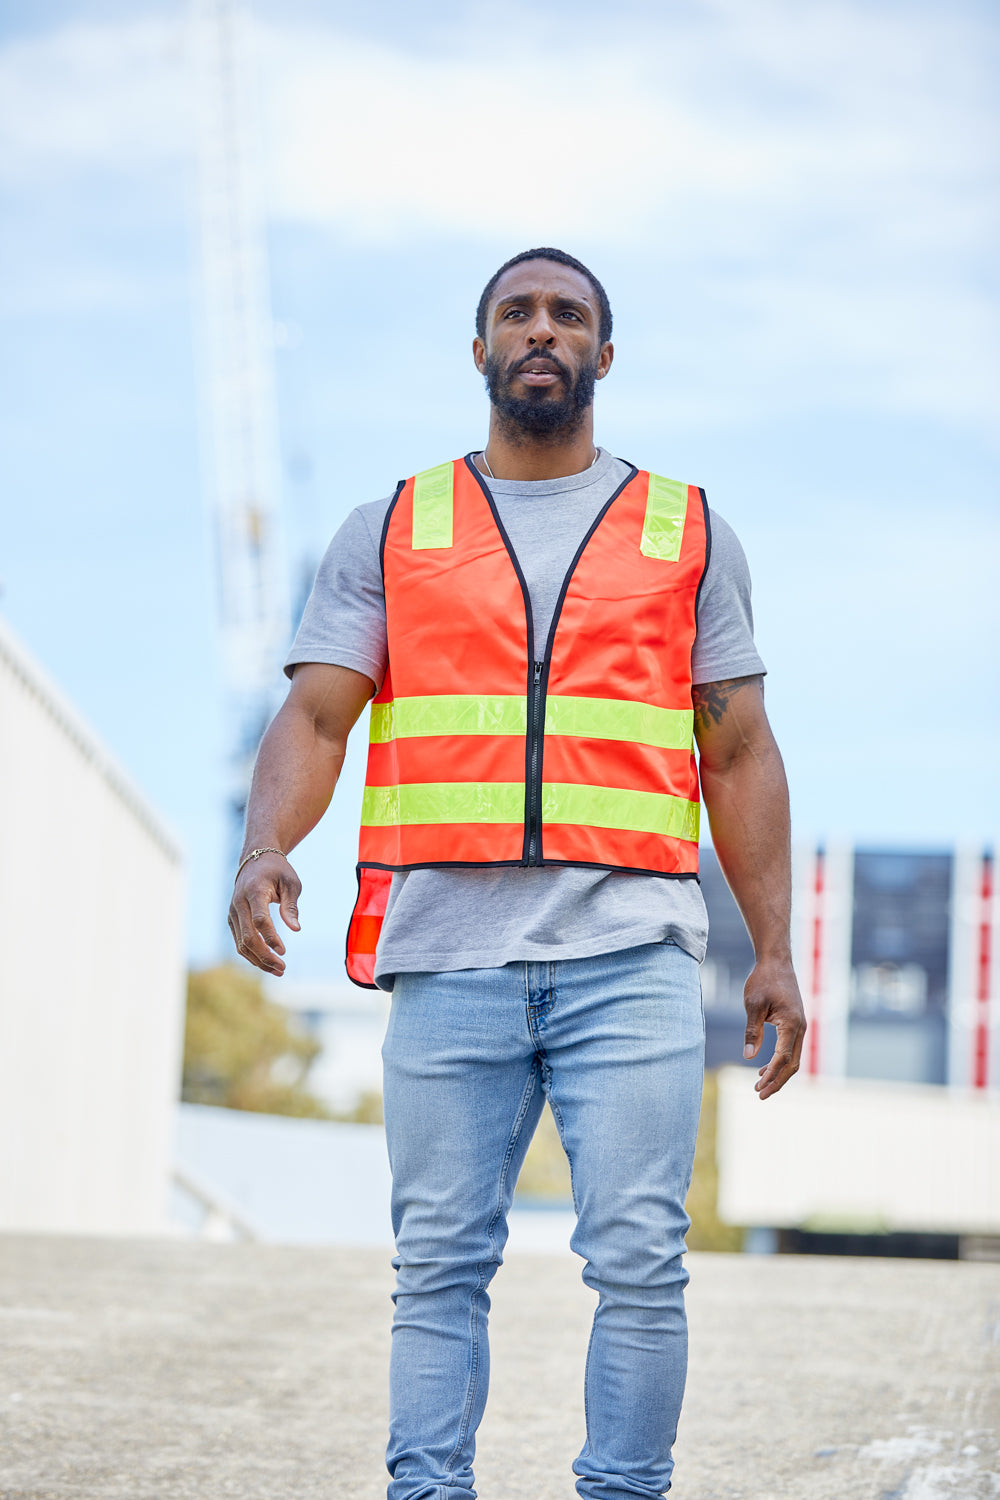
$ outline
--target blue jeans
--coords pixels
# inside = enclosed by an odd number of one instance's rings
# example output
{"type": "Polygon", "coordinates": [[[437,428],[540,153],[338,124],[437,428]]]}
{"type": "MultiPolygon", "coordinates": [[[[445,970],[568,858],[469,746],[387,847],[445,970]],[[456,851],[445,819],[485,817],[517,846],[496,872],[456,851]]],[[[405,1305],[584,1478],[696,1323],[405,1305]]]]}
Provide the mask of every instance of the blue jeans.
{"type": "Polygon", "coordinates": [[[385,1120],[392,1175],[397,1278],[390,1377],[389,1500],[468,1500],[474,1495],[472,1461],[488,1387],[487,1288],[502,1259],[507,1217],[520,1168],[547,1096],[569,1159],[578,1220],[570,1245],[584,1260],[583,1280],[599,1294],[584,1376],[587,1441],[573,1467],[585,1500],[655,1499],[670,1487],[671,1454],[686,1376],[687,1344],[682,1256],[703,1074],[704,1028],[697,961],[668,942],[576,960],[511,963],[501,968],[397,975],[383,1053],[385,1120]]]}

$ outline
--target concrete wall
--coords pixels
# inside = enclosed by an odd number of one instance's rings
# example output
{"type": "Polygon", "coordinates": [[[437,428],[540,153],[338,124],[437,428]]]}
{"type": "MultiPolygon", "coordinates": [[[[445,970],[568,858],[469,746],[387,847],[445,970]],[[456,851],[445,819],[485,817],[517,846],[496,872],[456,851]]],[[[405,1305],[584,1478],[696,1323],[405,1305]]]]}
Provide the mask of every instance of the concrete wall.
{"type": "Polygon", "coordinates": [[[717,1145],[720,1217],[732,1224],[848,1231],[1000,1233],[1000,1098],[996,1093],[927,1085],[798,1077],[775,1097],[762,1103],[753,1091],[755,1073],[729,1067],[720,1071],[717,1145]]]}
{"type": "Polygon", "coordinates": [[[178,1090],[184,1002],[183,875],[178,848],[142,799],[16,638],[0,623],[0,908],[6,920],[0,974],[0,1228],[109,1232],[154,1232],[166,1225],[172,1120],[178,1090]]]}

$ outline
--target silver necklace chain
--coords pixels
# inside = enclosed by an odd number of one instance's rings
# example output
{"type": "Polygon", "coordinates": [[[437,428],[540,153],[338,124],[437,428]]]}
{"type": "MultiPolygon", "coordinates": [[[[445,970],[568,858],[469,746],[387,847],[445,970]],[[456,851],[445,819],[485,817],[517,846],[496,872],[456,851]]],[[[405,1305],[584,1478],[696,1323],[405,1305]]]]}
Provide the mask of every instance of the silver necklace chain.
{"type": "MultiPolygon", "coordinates": [[[[486,457],[485,448],[479,456],[490,478],[495,480],[496,477],[493,472],[486,457]]],[[[595,446],[594,456],[589,467],[595,466],[600,456],[600,448],[595,446]]]]}

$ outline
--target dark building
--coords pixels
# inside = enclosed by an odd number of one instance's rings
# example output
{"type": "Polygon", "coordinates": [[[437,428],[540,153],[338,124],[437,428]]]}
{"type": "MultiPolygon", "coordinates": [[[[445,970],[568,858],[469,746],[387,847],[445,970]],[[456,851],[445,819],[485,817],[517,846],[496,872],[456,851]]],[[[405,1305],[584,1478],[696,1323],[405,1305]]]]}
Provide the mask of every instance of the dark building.
{"type": "MultiPolygon", "coordinates": [[[[948,1024],[954,861],[952,853],[857,849],[853,852],[851,888],[842,898],[850,904],[850,963],[845,1072],[850,1077],[933,1083],[948,1081],[948,1024]]],[[[753,964],[753,950],[740,915],[712,849],[701,853],[701,881],[710,919],[708,952],[703,971],[707,1067],[742,1063],[744,1025],[743,986],[753,964]]],[[[757,1068],[773,1051],[773,1032],[771,1027],[761,1057],[746,1065],[757,1068]]],[[[809,976],[801,971],[799,977],[805,994],[809,976]]]]}
{"type": "Polygon", "coordinates": [[[856,850],[854,857],[850,1005],[846,1070],[847,1076],[944,1084],[947,1080],[949,973],[953,856],[949,853],[919,853],[878,850],[856,850]]]}

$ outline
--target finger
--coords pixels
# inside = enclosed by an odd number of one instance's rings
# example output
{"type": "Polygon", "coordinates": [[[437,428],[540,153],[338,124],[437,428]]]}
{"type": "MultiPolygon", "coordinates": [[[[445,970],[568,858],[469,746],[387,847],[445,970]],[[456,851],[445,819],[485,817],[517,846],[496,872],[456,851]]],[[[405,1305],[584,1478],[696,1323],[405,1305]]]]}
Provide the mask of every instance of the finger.
{"type": "Polygon", "coordinates": [[[780,1077],[784,1081],[786,1075],[790,1076],[795,1067],[794,1053],[789,1036],[779,1027],[773,1055],[769,1061],[760,1071],[758,1090],[771,1085],[780,1077]]]}
{"type": "Polygon", "coordinates": [[[761,1075],[755,1087],[760,1098],[764,1099],[779,1091],[798,1069],[789,1055],[776,1053],[774,1057],[766,1069],[761,1070],[761,1075]]]}
{"type": "MultiPolygon", "coordinates": [[[[237,950],[242,957],[263,971],[277,975],[283,974],[285,965],[266,944],[257,928],[257,922],[248,899],[245,895],[233,901],[233,910],[236,916],[236,929],[235,933],[237,950]]],[[[265,905],[265,917],[270,925],[265,905]]]]}
{"type": "Polygon", "coordinates": [[[251,904],[251,920],[253,928],[269,949],[278,954],[284,954],[284,945],[271,919],[269,906],[259,901],[251,904]]]}
{"type": "Polygon", "coordinates": [[[755,1088],[761,1099],[769,1097],[780,1090],[798,1070],[802,1044],[803,1028],[788,1023],[779,1025],[774,1054],[768,1064],[760,1070],[760,1076],[755,1088]]]}
{"type": "Polygon", "coordinates": [[[252,938],[243,938],[237,944],[237,950],[240,956],[263,971],[280,977],[285,971],[285,965],[282,959],[270,952],[257,934],[252,938]]]}
{"type": "Polygon", "coordinates": [[[238,899],[234,893],[228,916],[228,923],[234,945],[239,950],[243,940],[243,936],[238,899]]]}
{"type": "Polygon", "coordinates": [[[270,906],[279,900],[277,880],[269,876],[255,874],[246,880],[238,897],[233,900],[238,914],[245,916],[240,925],[242,935],[251,941],[253,934],[260,934],[266,946],[279,953],[284,953],[284,947],[271,919],[270,906]]]}
{"type": "Polygon", "coordinates": [[[298,880],[285,879],[281,882],[279,910],[283,921],[288,928],[294,931],[300,931],[300,923],[298,914],[297,899],[301,886],[298,880]]]}

